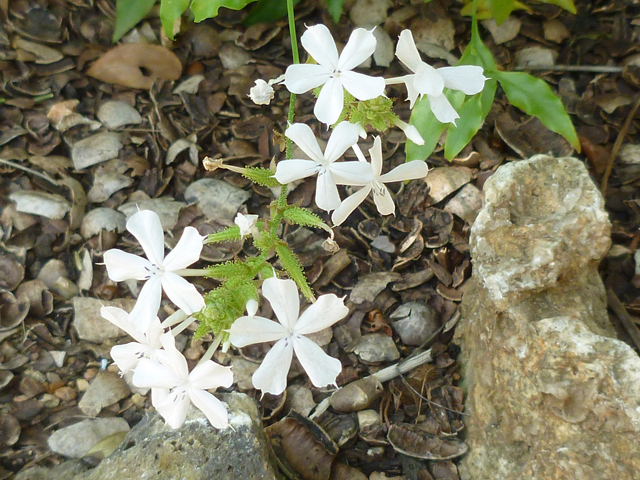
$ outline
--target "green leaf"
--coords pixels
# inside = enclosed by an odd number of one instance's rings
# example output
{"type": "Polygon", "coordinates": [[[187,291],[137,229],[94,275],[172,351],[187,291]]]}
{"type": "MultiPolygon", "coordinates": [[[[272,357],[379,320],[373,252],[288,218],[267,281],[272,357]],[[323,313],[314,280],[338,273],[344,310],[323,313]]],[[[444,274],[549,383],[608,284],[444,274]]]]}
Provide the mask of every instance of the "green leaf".
{"type": "Polygon", "coordinates": [[[204,244],[216,243],[239,240],[241,238],[239,226],[235,225],[218,232],[208,235],[204,242],[204,244]]]}
{"type": "MultiPolygon", "coordinates": [[[[287,14],[287,4],[286,0],[259,0],[251,10],[248,15],[242,23],[245,26],[250,26],[259,22],[271,23],[283,17],[287,14]]],[[[301,0],[294,0],[292,4],[296,5],[301,0]]]]}
{"type": "Polygon", "coordinates": [[[332,18],[336,24],[338,24],[341,16],[343,7],[345,0],[326,0],[327,8],[332,18]]]}
{"type": "Polygon", "coordinates": [[[242,175],[250,180],[254,183],[270,188],[282,186],[279,182],[275,179],[274,174],[270,169],[259,167],[245,167],[242,175]]]}
{"type": "Polygon", "coordinates": [[[307,299],[312,300],[315,298],[313,292],[307,282],[302,268],[297,257],[289,247],[289,246],[283,243],[279,243],[275,248],[276,253],[283,267],[291,279],[295,281],[299,289],[307,299]]]}
{"type": "Polygon", "coordinates": [[[497,24],[499,25],[505,20],[509,17],[514,8],[514,0],[486,0],[490,11],[497,24]]]}
{"type": "Polygon", "coordinates": [[[193,14],[195,22],[200,22],[208,18],[217,17],[219,8],[223,7],[234,10],[240,10],[250,3],[256,0],[193,0],[190,7],[193,14]]]}
{"type": "Polygon", "coordinates": [[[116,19],[115,26],[112,38],[113,43],[117,42],[125,34],[145,17],[153,7],[157,0],[117,0],[116,13],[116,19]]]}
{"type": "Polygon", "coordinates": [[[181,16],[188,7],[190,0],[161,0],[160,13],[160,18],[166,35],[172,40],[174,40],[174,25],[176,20],[181,17],[181,16]]]}
{"type": "Polygon", "coordinates": [[[483,43],[477,28],[477,24],[473,23],[472,26],[472,34],[471,39],[457,65],[475,65],[483,67],[485,70],[490,71],[496,70],[496,65],[490,50],[483,43]]]}
{"type": "Polygon", "coordinates": [[[555,5],[566,10],[575,15],[577,12],[575,5],[573,1],[574,0],[539,0],[543,3],[546,3],[550,4],[555,5]]]}
{"type": "Polygon", "coordinates": [[[486,82],[482,92],[468,99],[458,111],[460,117],[456,122],[456,126],[452,125],[448,130],[445,145],[445,159],[451,160],[466,146],[481,127],[492,106],[497,86],[496,80],[491,79],[486,82]]]}
{"type": "Polygon", "coordinates": [[[498,81],[504,90],[509,102],[526,113],[537,117],[547,128],[561,135],[579,152],[580,146],[575,129],[561,101],[552,91],[546,82],[523,72],[492,72],[491,76],[498,81]]]}
{"type": "Polygon", "coordinates": [[[294,205],[290,205],[283,212],[283,218],[294,224],[301,226],[309,226],[323,229],[330,232],[331,228],[318,216],[307,209],[294,205]]]}
{"type": "MultiPolygon", "coordinates": [[[[418,145],[411,141],[407,140],[405,149],[406,153],[406,161],[419,160],[426,160],[433,152],[442,133],[449,125],[439,122],[431,110],[430,104],[427,96],[423,96],[414,106],[410,119],[410,124],[416,126],[424,141],[424,145],[418,145]]],[[[460,107],[465,97],[464,93],[457,91],[446,90],[445,94],[453,106],[456,110],[460,107]]]]}

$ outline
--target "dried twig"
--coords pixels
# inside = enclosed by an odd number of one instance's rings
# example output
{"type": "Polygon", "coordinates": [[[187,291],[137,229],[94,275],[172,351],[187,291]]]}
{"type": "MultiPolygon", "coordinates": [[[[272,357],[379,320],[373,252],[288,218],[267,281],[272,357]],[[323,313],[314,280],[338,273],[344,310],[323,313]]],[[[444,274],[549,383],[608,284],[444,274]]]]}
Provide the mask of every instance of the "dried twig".
{"type": "Polygon", "coordinates": [[[624,307],[614,292],[609,288],[607,291],[607,295],[608,305],[615,314],[629,335],[637,349],[640,350],[640,331],[629,315],[624,307]]]}

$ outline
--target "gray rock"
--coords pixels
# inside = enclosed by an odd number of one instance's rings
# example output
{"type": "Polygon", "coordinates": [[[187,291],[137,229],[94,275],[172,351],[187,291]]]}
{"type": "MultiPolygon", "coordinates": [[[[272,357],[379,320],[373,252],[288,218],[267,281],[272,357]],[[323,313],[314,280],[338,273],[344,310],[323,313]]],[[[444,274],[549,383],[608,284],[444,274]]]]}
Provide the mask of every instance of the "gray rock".
{"type": "Polygon", "coordinates": [[[155,480],[174,480],[178,479],[201,480],[242,480],[275,479],[276,475],[271,458],[271,449],[262,428],[262,421],[256,403],[246,395],[234,393],[220,397],[229,407],[231,428],[216,430],[198,410],[192,409],[185,424],[179,430],[173,430],[155,413],[150,414],[131,430],[120,447],[94,469],[77,476],[73,480],[138,480],[151,477],[155,480]]]}
{"type": "Polygon", "coordinates": [[[233,186],[222,180],[209,178],[205,178],[194,182],[185,190],[184,195],[186,201],[190,203],[196,203],[207,217],[220,223],[232,223],[241,205],[251,197],[250,192],[241,189],[233,186]]]}
{"type": "Polygon", "coordinates": [[[88,297],[76,297],[72,300],[74,311],[74,326],[80,338],[86,340],[97,343],[102,343],[110,339],[116,338],[125,335],[123,331],[110,322],[100,316],[100,310],[102,306],[114,306],[129,311],[135,306],[135,300],[131,299],[121,299],[113,301],[106,301],[88,297]]]}
{"type": "Polygon", "coordinates": [[[173,229],[177,223],[180,210],[187,205],[183,202],[179,202],[169,197],[161,197],[157,198],[150,198],[138,199],[119,206],[118,210],[126,215],[127,219],[136,213],[141,210],[152,210],[159,216],[163,229],[166,231],[173,229]]]}
{"type": "Polygon", "coordinates": [[[125,381],[118,374],[107,371],[100,371],[91,383],[78,405],[81,411],[87,415],[93,417],[97,416],[103,408],[113,404],[130,395],[130,391],[125,381]]]}
{"type": "Polygon", "coordinates": [[[72,458],[81,458],[87,454],[93,446],[103,439],[113,434],[120,432],[128,432],[130,428],[126,420],[122,418],[115,417],[112,418],[87,419],[75,424],[59,429],[50,436],[48,440],[48,446],[54,452],[72,458]]]}
{"type": "Polygon", "coordinates": [[[124,101],[110,100],[101,104],[97,111],[97,115],[100,121],[109,129],[118,128],[127,125],[142,123],[142,118],[136,109],[124,101]]]}
{"type": "Polygon", "coordinates": [[[72,479],[76,475],[81,473],[87,470],[87,465],[80,460],[69,460],[51,468],[42,467],[40,466],[32,467],[22,471],[16,475],[15,480],[63,480],[72,479]]]}
{"type": "Polygon", "coordinates": [[[582,162],[574,159],[539,156],[501,167],[484,186],[486,203],[470,233],[475,272],[466,289],[461,308],[462,317],[456,332],[462,351],[463,383],[467,391],[465,441],[471,447],[459,466],[462,480],[530,480],[599,480],[637,478],[640,467],[640,357],[626,344],[617,340],[608,319],[604,287],[597,271],[597,263],[608,251],[610,227],[603,205],[603,200],[582,162]]]}
{"type": "Polygon", "coordinates": [[[118,157],[119,152],[122,147],[122,142],[119,134],[108,132],[103,132],[91,136],[79,141],[72,146],[71,156],[75,169],[78,170],[118,157]]]}
{"type": "Polygon", "coordinates": [[[402,275],[396,272],[378,272],[362,276],[349,295],[349,300],[355,304],[361,304],[367,302],[373,302],[379,293],[380,294],[390,282],[402,280],[402,275]]]}
{"type": "Polygon", "coordinates": [[[405,345],[418,346],[430,339],[438,328],[438,324],[437,315],[434,309],[427,305],[417,302],[409,302],[399,306],[389,317],[395,320],[392,324],[393,328],[398,334],[405,345]]]}
{"type": "Polygon", "coordinates": [[[9,194],[9,199],[16,203],[16,209],[18,212],[42,216],[49,219],[62,219],[71,208],[71,204],[63,197],[59,195],[40,191],[26,190],[19,190],[9,194]]]}
{"type": "Polygon", "coordinates": [[[400,357],[399,352],[391,336],[378,333],[372,333],[361,336],[350,349],[364,362],[369,363],[377,363],[395,361],[400,357]]]}
{"type": "Polygon", "coordinates": [[[81,233],[84,238],[90,238],[99,234],[102,229],[109,232],[116,231],[120,233],[124,232],[126,225],[126,219],[125,215],[110,208],[99,207],[90,211],[84,216],[81,227],[81,233]]]}

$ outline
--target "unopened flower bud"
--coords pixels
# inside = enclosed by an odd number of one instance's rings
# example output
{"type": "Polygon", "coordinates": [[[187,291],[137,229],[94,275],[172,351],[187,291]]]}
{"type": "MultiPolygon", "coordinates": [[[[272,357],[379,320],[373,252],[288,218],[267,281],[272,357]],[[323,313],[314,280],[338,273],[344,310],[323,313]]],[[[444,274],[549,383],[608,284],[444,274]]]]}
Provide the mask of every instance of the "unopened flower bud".
{"type": "Polygon", "coordinates": [[[255,86],[251,88],[249,96],[254,103],[258,105],[269,105],[271,101],[274,97],[274,90],[270,84],[261,79],[257,79],[255,82],[255,86]]]}
{"type": "Polygon", "coordinates": [[[249,235],[254,235],[259,232],[256,227],[256,223],[259,215],[245,215],[238,213],[234,221],[240,229],[240,234],[242,238],[249,235]]]}

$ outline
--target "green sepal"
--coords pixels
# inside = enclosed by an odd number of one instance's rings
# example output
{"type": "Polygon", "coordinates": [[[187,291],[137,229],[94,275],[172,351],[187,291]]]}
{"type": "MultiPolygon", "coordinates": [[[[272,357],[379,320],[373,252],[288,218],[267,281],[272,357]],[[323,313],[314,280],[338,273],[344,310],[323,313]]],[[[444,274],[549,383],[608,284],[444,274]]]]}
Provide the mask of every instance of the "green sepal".
{"type": "Polygon", "coordinates": [[[276,179],[273,172],[269,169],[260,167],[245,167],[242,175],[250,180],[254,183],[269,188],[273,188],[277,187],[282,186],[276,179]]]}
{"type": "Polygon", "coordinates": [[[217,16],[219,8],[223,7],[234,10],[240,10],[250,3],[256,0],[193,0],[190,7],[193,14],[195,22],[200,22],[208,18],[213,18],[217,16]]]}
{"type": "Polygon", "coordinates": [[[499,82],[511,104],[528,114],[536,117],[550,130],[562,136],[580,153],[580,144],[574,127],[560,99],[554,94],[549,86],[545,81],[523,72],[492,72],[492,76],[499,82]]]}
{"type": "Polygon", "coordinates": [[[161,0],[160,7],[160,19],[166,35],[172,40],[174,40],[174,25],[176,20],[181,17],[181,16],[189,6],[190,0],[161,0]]]}
{"type": "Polygon", "coordinates": [[[398,117],[392,112],[393,103],[391,98],[380,96],[373,99],[362,101],[354,101],[348,107],[347,117],[351,123],[359,124],[365,127],[370,125],[376,130],[380,132],[384,132],[394,125],[398,117]]]}
{"type": "Polygon", "coordinates": [[[492,106],[497,88],[497,84],[496,80],[490,79],[485,82],[483,91],[467,99],[458,111],[460,117],[456,121],[456,125],[451,125],[447,133],[445,144],[444,152],[446,160],[452,160],[472,139],[481,127],[492,106]]]}
{"type": "Polygon", "coordinates": [[[121,38],[131,29],[135,26],[148,14],[155,4],[157,0],[117,0],[116,9],[116,18],[114,30],[112,37],[112,43],[116,43],[121,38]]]}
{"type": "Polygon", "coordinates": [[[305,227],[314,227],[323,229],[330,232],[331,228],[317,215],[305,208],[294,205],[289,205],[283,211],[283,218],[293,224],[305,227]]]}
{"type": "Polygon", "coordinates": [[[289,246],[283,243],[279,243],[275,248],[276,253],[284,269],[291,279],[295,281],[299,289],[308,300],[313,301],[315,298],[312,289],[308,284],[302,268],[297,257],[289,247],[289,246]]]}
{"type": "Polygon", "coordinates": [[[211,234],[207,236],[203,243],[205,244],[218,243],[232,241],[236,241],[241,239],[240,228],[239,226],[235,225],[226,228],[218,232],[211,234]]]}

